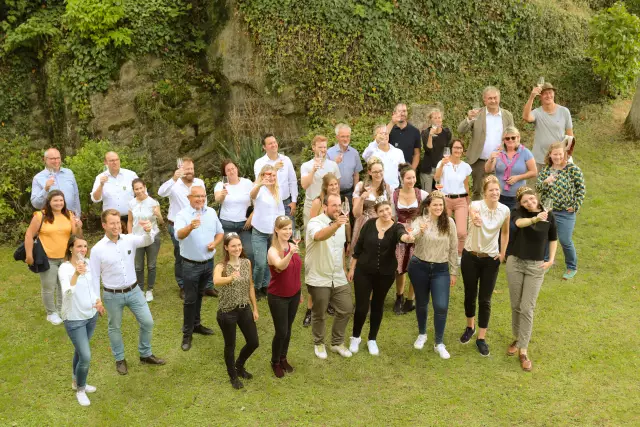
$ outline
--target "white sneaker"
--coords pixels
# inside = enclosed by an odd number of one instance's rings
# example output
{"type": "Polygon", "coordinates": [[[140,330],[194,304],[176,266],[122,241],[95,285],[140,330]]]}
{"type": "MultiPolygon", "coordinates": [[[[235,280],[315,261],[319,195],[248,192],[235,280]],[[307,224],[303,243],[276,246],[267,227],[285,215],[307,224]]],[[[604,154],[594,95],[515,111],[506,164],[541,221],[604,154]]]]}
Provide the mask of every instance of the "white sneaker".
{"type": "Polygon", "coordinates": [[[419,334],[414,344],[414,348],[420,350],[422,350],[427,340],[427,334],[419,334]]]}
{"type": "Polygon", "coordinates": [[[361,338],[359,337],[350,337],[350,342],[349,349],[353,355],[359,351],[359,345],[361,342],[361,338]]]}
{"type": "Polygon", "coordinates": [[[315,355],[319,358],[325,360],[323,359],[327,359],[327,354],[326,349],[324,344],[319,344],[321,345],[315,345],[314,347],[315,355]]]}
{"type": "Polygon", "coordinates": [[[333,345],[330,347],[331,351],[338,353],[343,357],[348,358],[352,356],[352,353],[343,345],[345,344],[341,344],[339,345],[333,345]]]}
{"type": "MultiPolygon", "coordinates": [[[[96,392],[97,388],[94,386],[87,384],[85,386],[85,392],[88,393],[92,393],[96,392]]],[[[77,384],[74,380],[72,383],[72,390],[77,391],[77,384]]]]}
{"type": "Polygon", "coordinates": [[[367,343],[368,349],[370,354],[374,356],[378,356],[379,354],[379,350],[377,344],[375,340],[368,340],[367,343]]]}
{"type": "Polygon", "coordinates": [[[434,345],[434,351],[439,354],[439,356],[443,359],[449,359],[450,357],[450,355],[446,349],[445,345],[441,343],[442,344],[434,345]]]}
{"type": "Polygon", "coordinates": [[[85,392],[84,391],[80,391],[76,393],[76,395],[78,402],[81,406],[88,406],[90,405],[90,401],[85,392]]]}
{"type": "Polygon", "coordinates": [[[47,316],[47,321],[54,325],[59,325],[63,322],[58,313],[53,313],[47,316]]]}
{"type": "Polygon", "coordinates": [[[148,290],[150,291],[146,291],[145,296],[147,302],[151,302],[154,299],[152,291],[148,290]]]}

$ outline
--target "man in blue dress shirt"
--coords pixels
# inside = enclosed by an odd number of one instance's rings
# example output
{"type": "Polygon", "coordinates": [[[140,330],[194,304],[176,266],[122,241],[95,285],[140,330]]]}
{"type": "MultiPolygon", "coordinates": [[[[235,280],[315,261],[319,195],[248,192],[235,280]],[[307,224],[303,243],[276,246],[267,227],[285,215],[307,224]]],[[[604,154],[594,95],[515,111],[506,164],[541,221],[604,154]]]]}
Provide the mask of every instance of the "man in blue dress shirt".
{"type": "Polygon", "coordinates": [[[45,169],[34,176],[32,186],[31,203],[35,209],[43,209],[49,192],[55,189],[61,190],[64,195],[67,209],[74,212],[76,218],[81,218],[81,210],[78,186],[74,174],[70,169],[61,167],[61,154],[56,148],[50,148],[44,152],[45,169]]]}

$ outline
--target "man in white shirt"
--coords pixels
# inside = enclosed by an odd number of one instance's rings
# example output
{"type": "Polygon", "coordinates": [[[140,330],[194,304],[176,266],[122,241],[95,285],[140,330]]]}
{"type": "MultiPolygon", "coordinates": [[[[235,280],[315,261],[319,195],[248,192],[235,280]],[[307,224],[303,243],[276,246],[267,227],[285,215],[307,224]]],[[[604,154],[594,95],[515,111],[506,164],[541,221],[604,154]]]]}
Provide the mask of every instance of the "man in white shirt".
{"type": "Polygon", "coordinates": [[[309,220],[311,206],[314,200],[320,195],[322,183],[322,178],[328,173],[332,173],[340,180],[341,174],[338,165],[333,161],[326,158],[328,138],[322,135],[316,135],[312,141],[312,149],[314,153],[314,159],[307,161],[301,165],[301,185],[305,190],[305,198],[303,216],[304,228],[309,220]]]}
{"type": "Polygon", "coordinates": [[[154,322],[146,300],[137,282],[135,270],[135,257],[136,249],[150,245],[153,242],[156,232],[152,230],[150,221],[139,221],[146,233],[140,236],[131,234],[127,235],[121,234],[121,225],[119,211],[111,208],[102,213],[102,226],[105,231],[105,236],[91,249],[90,266],[93,284],[102,282],[104,290],[102,300],[108,314],[108,332],[111,349],[116,361],[116,369],[119,374],[126,375],[128,371],[121,331],[121,326],[124,307],[128,306],[137,320],[140,327],[138,348],[141,362],[154,365],[164,365],[165,361],[153,355],[151,347],[152,333],[154,322]]]}
{"type": "Polygon", "coordinates": [[[114,209],[119,212],[121,219],[121,228],[123,233],[127,228],[129,201],[134,198],[132,187],[132,180],[138,177],[135,172],[120,167],[120,160],[118,154],[114,152],[107,152],[105,155],[104,164],[107,169],[96,177],[94,183],[91,193],[91,200],[95,203],[103,202],[103,212],[109,209],[114,209]]]}
{"type": "Polygon", "coordinates": [[[363,152],[362,157],[367,161],[372,157],[377,157],[382,161],[384,168],[384,180],[390,187],[392,192],[400,186],[398,166],[406,161],[403,151],[393,146],[389,142],[389,137],[388,130],[386,125],[381,124],[375,127],[375,140],[363,152]]]}
{"type": "Polygon", "coordinates": [[[213,274],[213,261],[216,246],[222,241],[224,234],[222,226],[214,209],[205,206],[206,194],[204,187],[192,186],[188,197],[190,205],[177,214],[175,222],[175,237],[180,243],[180,254],[182,258],[183,287],[185,294],[183,310],[183,331],[182,350],[187,351],[191,348],[193,332],[203,335],[213,335],[213,330],[202,325],[200,315],[203,295],[206,285],[213,274]]]}
{"type": "Polygon", "coordinates": [[[293,165],[289,157],[278,152],[279,145],[274,135],[270,133],[263,135],[262,144],[266,154],[262,157],[256,160],[254,164],[254,177],[257,178],[262,168],[267,164],[275,167],[277,174],[277,180],[281,197],[285,211],[285,215],[289,216],[293,222],[293,228],[295,228],[295,213],[297,205],[298,192],[297,183],[297,176],[293,165]]]}
{"type": "Polygon", "coordinates": [[[346,275],[345,246],[346,239],[345,226],[349,218],[341,213],[341,201],[338,195],[330,195],[325,197],[323,204],[324,213],[309,220],[306,230],[305,282],[313,303],[312,312],[312,332],[314,340],[314,350],[317,357],[321,359],[326,359],[327,355],[324,343],[326,310],[330,303],[335,309],[335,317],[332,329],[331,351],[339,353],[342,357],[351,357],[351,352],[344,346],[344,333],[353,309],[351,290],[346,275]]]}
{"type": "MultiPolygon", "coordinates": [[[[183,166],[175,171],[173,177],[168,180],[161,185],[158,191],[159,197],[168,197],[170,203],[167,217],[168,219],[168,231],[173,243],[174,249],[174,275],[177,283],[180,289],[180,297],[184,299],[182,260],[179,242],[175,236],[175,229],[174,224],[177,214],[185,208],[190,206],[188,198],[192,186],[198,186],[206,189],[203,180],[195,178],[194,163],[193,159],[187,157],[183,157],[183,166]]],[[[205,294],[214,297],[217,293],[213,290],[212,278],[211,281],[211,286],[207,286],[205,294]]]]}

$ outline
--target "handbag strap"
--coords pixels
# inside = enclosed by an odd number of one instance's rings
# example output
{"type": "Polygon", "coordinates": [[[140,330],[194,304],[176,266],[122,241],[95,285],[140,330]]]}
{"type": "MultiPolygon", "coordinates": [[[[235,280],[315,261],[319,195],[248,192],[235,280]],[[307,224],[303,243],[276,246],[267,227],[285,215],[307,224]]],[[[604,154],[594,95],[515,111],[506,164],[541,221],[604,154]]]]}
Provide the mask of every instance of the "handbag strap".
{"type": "Polygon", "coordinates": [[[34,241],[38,236],[40,231],[43,225],[45,217],[44,211],[41,211],[42,219],[41,218],[41,223],[39,227],[38,231],[34,237],[34,241]]]}

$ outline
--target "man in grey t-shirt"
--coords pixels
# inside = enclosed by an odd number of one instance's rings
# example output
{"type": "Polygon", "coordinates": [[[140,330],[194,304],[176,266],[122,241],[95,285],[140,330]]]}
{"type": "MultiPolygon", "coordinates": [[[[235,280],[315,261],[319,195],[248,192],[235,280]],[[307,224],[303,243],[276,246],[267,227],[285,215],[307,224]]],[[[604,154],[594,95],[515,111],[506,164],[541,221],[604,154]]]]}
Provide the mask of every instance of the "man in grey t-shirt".
{"type": "Polygon", "coordinates": [[[535,124],[535,128],[534,145],[532,150],[538,169],[538,173],[544,166],[544,159],[547,153],[549,147],[552,143],[562,141],[565,135],[573,136],[573,127],[571,115],[568,109],[555,103],[555,88],[548,82],[533,88],[527,102],[523,108],[523,120],[535,124]],[[532,105],[534,100],[539,94],[541,106],[532,111],[532,105]]]}

